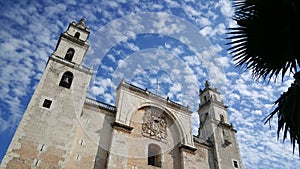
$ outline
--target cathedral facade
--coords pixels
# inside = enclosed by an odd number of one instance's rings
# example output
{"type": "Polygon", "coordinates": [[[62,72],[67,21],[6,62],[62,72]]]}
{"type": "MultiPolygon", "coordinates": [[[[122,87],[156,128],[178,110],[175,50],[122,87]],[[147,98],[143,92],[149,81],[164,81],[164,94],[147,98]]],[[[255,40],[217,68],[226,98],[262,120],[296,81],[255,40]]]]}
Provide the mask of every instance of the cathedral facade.
{"type": "Polygon", "coordinates": [[[229,122],[226,107],[220,98],[220,93],[207,82],[204,89],[199,91],[200,101],[198,112],[200,120],[199,131],[197,137],[192,134],[191,112],[189,108],[152,93],[145,89],[140,88],[123,81],[118,85],[115,105],[111,105],[86,97],[86,92],[93,74],[92,69],[85,67],[82,63],[89,47],[88,38],[90,32],[83,19],[78,22],[73,21],[60,37],[55,50],[49,58],[44,72],[27,108],[2,162],[0,168],[21,169],[33,168],[50,169],[58,168],[81,169],[149,169],[161,168],[170,169],[238,169],[243,168],[236,137],[236,131],[229,122]]]}

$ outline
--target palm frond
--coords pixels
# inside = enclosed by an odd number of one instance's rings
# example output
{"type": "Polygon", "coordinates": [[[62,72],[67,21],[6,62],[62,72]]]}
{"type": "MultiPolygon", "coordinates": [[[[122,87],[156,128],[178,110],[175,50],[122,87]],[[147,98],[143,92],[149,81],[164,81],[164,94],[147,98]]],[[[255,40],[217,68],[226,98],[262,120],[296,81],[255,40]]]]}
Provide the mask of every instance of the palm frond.
{"type": "MultiPolygon", "coordinates": [[[[283,134],[283,140],[286,140],[289,133],[291,142],[293,146],[293,152],[297,143],[299,146],[300,138],[300,74],[297,69],[300,67],[300,0],[233,0],[233,8],[236,10],[232,20],[236,21],[238,26],[233,28],[229,28],[227,40],[232,41],[226,44],[230,45],[229,52],[232,56],[236,66],[240,67],[245,70],[251,70],[253,78],[267,80],[276,79],[281,75],[282,81],[286,73],[290,72],[294,73],[297,72],[294,77],[295,81],[288,90],[279,97],[274,103],[277,107],[264,119],[265,123],[270,122],[274,115],[278,115],[278,122],[277,137],[279,138],[281,131],[283,134]]],[[[300,156],[300,148],[299,153],[300,156]]]]}
{"type": "Polygon", "coordinates": [[[279,74],[281,74],[282,80],[288,69],[289,70],[296,73],[299,66],[300,54],[300,2],[293,0],[233,0],[233,6],[235,10],[235,15],[233,18],[239,26],[234,28],[229,28],[228,37],[227,39],[232,41],[226,44],[232,46],[228,49],[235,60],[239,60],[237,66],[246,65],[248,66],[243,67],[252,70],[254,78],[272,79],[274,76],[276,80],[279,74]],[[246,55],[242,55],[244,59],[241,58],[241,50],[245,50],[246,55]],[[288,68],[285,66],[287,65],[291,66],[288,68]]]}
{"type": "MultiPolygon", "coordinates": [[[[278,118],[278,122],[277,137],[279,138],[280,134],[280,131],[283,131],[283,141],[285,141],[287,137],[287,133],[289,133],[292,146],[293,146],[293,154],[294,152],[296,143],[300,146],[300,123],[299,125],[300,119],[300,72],[299,72],[294,75],[295,80],[293,84],[289,87],[287,92],[283,93],[275,102],[276,107],[273,112],[272,112],[264,119],[265,123],[265,124],[269,122],[270,124],[271,119],[277,114],[278,118]]],[[[299,156],[300,154],[300,148],[299,149],[299,156]]]]}

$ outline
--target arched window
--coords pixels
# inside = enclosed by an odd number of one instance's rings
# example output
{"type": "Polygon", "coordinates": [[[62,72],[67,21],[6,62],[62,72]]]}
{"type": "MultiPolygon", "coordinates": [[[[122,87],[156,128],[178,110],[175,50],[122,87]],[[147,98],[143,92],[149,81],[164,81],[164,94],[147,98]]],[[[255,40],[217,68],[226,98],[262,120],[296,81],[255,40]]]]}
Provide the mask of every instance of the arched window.
{"type": "Polygon", "coordinates": [[[73,48],[69,48],[66,54],[64,59],[71,62],[74,55],[75,51],[73,48]]]}
{"type": "Polygon", "coordinates": [[[77,31],[74,36],[75,38],[79,39],[80,35],[79,31],[78,33],[77,31]]]}
{"type": "Polygon", "coordinates": [[[69,89],[71,86],[73,79],[73,73],[72,73],[68,71],[64,73],[59,84],[59,86],[61,86],[69,89]]]}
{"type": "Polygon", "coordinates": [[[161,167],[161,162],[162,164],[161,159],[162,161],[161,156],[161,150],[160,146],[159,146],[155,144],[149,144],[148,149],[148,165],[156,166],[157,167],[161,167]]]}

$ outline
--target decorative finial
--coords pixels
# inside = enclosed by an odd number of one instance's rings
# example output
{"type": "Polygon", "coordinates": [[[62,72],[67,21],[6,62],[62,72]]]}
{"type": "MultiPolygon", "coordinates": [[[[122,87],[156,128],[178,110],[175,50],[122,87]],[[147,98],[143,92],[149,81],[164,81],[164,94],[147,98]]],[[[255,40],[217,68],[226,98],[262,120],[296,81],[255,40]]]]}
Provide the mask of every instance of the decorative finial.
{"type": "Polygon", "coordinates": [[[86,30],[90,30],[89,29],[86,25],[85,27],[85,20],[86,22],[85,18],[81,18],[83,19],[79,19],[81,20],[78,22],[73,21],[75,22],[71,22],[78,27],[86,30]]]}
{"type": "Polygon", "coordinates": [[[79,22],[80,25],[85,26],[85,18],[82,18],[79,22]]]}
{"type": "Polygon", "coordinates": [[[210,88],[210,82],[206,80],[205,82],[205,86],[206,88],[210,88]]]}

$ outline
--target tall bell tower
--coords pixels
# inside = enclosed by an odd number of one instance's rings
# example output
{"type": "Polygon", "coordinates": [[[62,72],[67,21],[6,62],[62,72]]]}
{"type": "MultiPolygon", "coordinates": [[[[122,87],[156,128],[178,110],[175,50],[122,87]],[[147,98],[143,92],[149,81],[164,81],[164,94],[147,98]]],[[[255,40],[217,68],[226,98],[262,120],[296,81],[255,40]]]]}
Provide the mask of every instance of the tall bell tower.
{"type": "Polygon", "coordinates": [[[65,32],[61,34],[55,50],[48,60],[45,70],[26,110],[18,128],[14,136],[0,167],[3,168],[47,168],[52,167],[59,168],[63,168],[74,159],[70,158],[74,142],[75,132],[78,125],[78,118],[81,114],[83,105],[86,97],[86,91],[89,85],[90,80],[92,76],[92,69],[84,67],[82,63],[89,47],[88,39],[90,31],[85,25],[85,20],[83,18],[78,22],[73,21],[69,26],[65,32]]]}
{"type": "Polygon", "coordinates": [[[199,138],[200,138],[209,142],[212,143],[214,154],[216,158],[214,160],[215,166],[219,169],[228,169],[232,168],[235,169],[239,169],[243,168],[237,141],[235,134],[237,132],[229,121],[227,109],[223,102],[220,98],[220,94],[216,88],[211,88],[210,84],[207,80],[205,83],[205,89],[203,90],[200,89],[200,103],[198,111],[200,120],[199,134],[199,138]]]}

